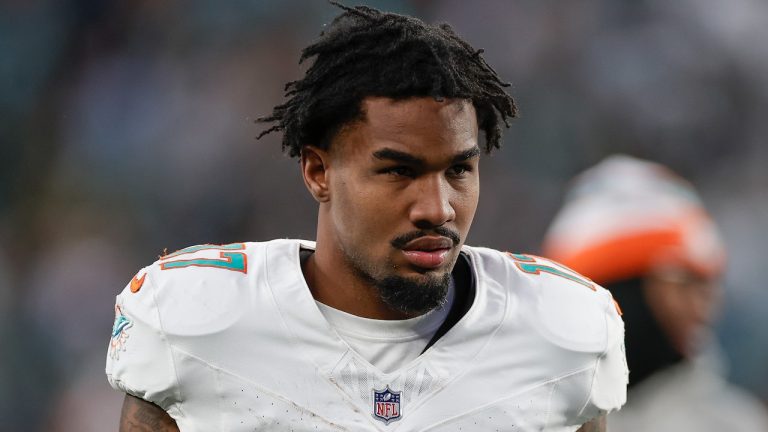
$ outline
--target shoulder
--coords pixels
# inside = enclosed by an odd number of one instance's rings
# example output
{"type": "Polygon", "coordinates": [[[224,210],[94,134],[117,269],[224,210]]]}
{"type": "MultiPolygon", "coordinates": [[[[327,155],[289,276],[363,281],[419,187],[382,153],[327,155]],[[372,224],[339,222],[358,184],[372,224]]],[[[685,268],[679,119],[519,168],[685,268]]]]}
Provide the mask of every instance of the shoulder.
{"type": "Polygon", "coordinates": [[[486,287],[506,290],[513,302],[512,313],[522,318],[540,334],[553,343],[569,350],[588,352],[604,352],[623,341],[623,325],[618,307],[609,292],[589,279],[554,261],[534,255],[503,252],[491,249],[471,247],[466,249],[472,257],[478,279],[485,282],[486,287]]]}
{"type": "Polygon", "coordinates": [[[118,305],[134,316],[142,317],[158,326],[162,332],[172,334],[196,335],[218,331],[231,325],[246,311],[265,284],[260,276],[267,250],[288,254],[299,242],[292,240],[278,240],[270,242],[248,242],[219,245],[209,244],[191,246],[162,256],[155,262],[139,271],[118,297],[118,305]]]}

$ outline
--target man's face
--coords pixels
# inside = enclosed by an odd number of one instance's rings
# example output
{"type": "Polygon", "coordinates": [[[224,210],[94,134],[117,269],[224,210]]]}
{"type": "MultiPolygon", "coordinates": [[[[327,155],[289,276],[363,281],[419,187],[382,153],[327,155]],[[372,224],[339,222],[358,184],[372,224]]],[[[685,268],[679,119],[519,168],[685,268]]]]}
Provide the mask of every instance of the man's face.
{"type": "Polygon", "coordinates": [[[669,266],[654,269],[646,278],[644,290],[645,299],[658,322],[672,344],[680,354],[690,357],[700,350],[702,333],[708,329],[719,305],[721,292],[719,284],[715,280],[699,276],[684,268],[673,266],[669,266]]]}
{"type": "Polygon", "coordinates": [[[329,199],[323,204],[327,217],[321,219],[333,235],[346,269],[377,289],[383,300],[393,309],[408,314],[419,314],[443,303],[453,268],[474,216],[479,196],[479,149],[477,143],[478,130],[475,110],[471,102],[464,100],[436,101],[432,98],[414,98],[397,101],[386,98],[366,98],[362,104],[364,119],[347,126],[334,139],[328,152],[330,161],[326,169],[329,199]]]}

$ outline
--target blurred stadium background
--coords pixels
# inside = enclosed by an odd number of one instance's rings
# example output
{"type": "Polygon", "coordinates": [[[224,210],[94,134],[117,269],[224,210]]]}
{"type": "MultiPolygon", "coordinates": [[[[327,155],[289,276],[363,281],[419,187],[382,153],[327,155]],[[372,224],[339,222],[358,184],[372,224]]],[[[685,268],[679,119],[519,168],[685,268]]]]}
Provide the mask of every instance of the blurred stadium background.
{"type": "MultiPolygon", "coordinates": [[[[192,244],[314,236],[315,205],[303,188],[296,163],[280,153],[279,135],[254,141],[260,127],[252,122],[282,100],[283,83],[299,76],[298,53],[338,11],[322,0],[259,1],[4,0],[0,2],[0,408],[0,431],[115,431],[122,397],[110,389],[102,372],[113,316],[113,299],[139,268],[153,261],[165,248],[172,250],[192,244]]],[[[567,179],[611,153],[622,152],[662,162],[694,182],[721,228],[730,251],[725,303],[717,331],[728,361],[728,377],[768,401],[768,176],[768,3],[762,0],[586,0],[578,2],[544,1],[383,0],[358,2],[434,21],[446,21],[477,47],[486,48],[486,59],[509,81],[522,113],[505,138],[505,148],[482,161],[482,198],[469,243],[522,252],[537,252],[543,232],[560,204],[567,179]]]]}

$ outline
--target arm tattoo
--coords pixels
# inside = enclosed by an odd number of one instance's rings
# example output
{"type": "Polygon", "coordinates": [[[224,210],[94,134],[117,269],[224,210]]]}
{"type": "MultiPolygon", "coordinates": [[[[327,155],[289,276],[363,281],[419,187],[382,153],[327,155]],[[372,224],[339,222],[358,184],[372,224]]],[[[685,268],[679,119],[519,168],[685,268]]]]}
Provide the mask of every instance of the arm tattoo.
{"type": "Polygon", "coordinates": [[[173,419],[163,410],[159,407],[151,403],[130,395],[126,395],[122,408],[119,432],[178,432],[179,430],[173,419]]]}
{"type": "Polygon", "coordinates": [[[599,417],[595,418],[584,424],[575,432],[607,432],[606,423],[606,419],[604,415],[599,417]]]}

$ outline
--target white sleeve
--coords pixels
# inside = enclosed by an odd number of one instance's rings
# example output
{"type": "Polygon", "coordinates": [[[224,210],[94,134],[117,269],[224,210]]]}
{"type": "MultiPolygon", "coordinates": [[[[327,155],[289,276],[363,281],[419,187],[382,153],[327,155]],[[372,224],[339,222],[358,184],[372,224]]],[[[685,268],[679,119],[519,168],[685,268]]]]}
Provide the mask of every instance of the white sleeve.
{"type": "Polygon", "coordinates": [[[605,351],[599,355],[596,365],[588,399],[581,413],[585,421],[617,410],[626,403],[627,386],[629,374],[626,359],[624,344],[624,324],[617,311],[612,304],[606,314],[607,336],[607,346],[605,351]]]}
{"type": "Polygon", "coordinates": [[[113,388],[154,403],[167,410],[179,400],[177,381],[171,350],[163,330],[156,302],[152,274],[149,267],[139,272],[134,280],[145,277],[137,292],[132,292],[130,284],[117,296],[115,310],[116,315],[107,355],[106,372],[109,383],[113,388]]]}

